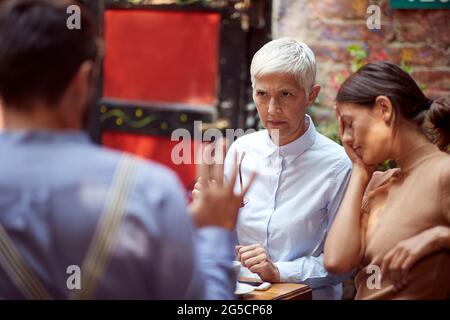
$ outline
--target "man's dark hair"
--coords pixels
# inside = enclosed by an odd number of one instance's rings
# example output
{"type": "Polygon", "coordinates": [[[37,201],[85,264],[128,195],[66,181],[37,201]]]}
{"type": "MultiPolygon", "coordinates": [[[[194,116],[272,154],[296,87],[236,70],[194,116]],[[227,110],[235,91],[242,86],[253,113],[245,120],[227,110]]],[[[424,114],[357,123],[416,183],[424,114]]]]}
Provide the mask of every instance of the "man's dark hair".
{"type": "Polygon", "coordinates": [[[8,0],[0,6],[0,94],[7,106],[11,104],[19,108],[23,108],[37,100],[41,100],[50,104],[54,104],[58,102],[75,74],[83,62],[90,60],[95,61],[98,53],[97,46],[97,33],[93,19],[87,10],[80,2],[73,0],[8,0]],[[67,26],[67,21],[70,16],[67,12],[67,8],[71,5],[78,5],[81,10],[81,29],[70,30],[67,26]]]}

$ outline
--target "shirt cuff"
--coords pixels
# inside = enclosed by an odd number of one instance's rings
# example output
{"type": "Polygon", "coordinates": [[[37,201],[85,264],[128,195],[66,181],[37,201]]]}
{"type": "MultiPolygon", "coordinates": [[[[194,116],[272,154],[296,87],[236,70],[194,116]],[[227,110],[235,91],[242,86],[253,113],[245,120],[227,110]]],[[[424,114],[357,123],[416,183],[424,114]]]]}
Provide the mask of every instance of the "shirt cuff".
{"type": "Polygon", "coordinates": [[[293,262],[291,261],[285,261],[281,262],[276,262],[274,263],[278,269],[280,277],[280,282],[299,282],[299,278],[298,273],[299,275],[301,268],[302,270],[302,262],[300,261],[293,262]]]}
{"type": "Polygon", "coordinates": [[[197,242],[199,250],[203,255],[209,256],[218,257],[216,256],[224,257],[228,260],[233,260],[235,256],[235,250],[236,240],[234,232],[218,227],[204,227],[197,229],[197,242]]]}

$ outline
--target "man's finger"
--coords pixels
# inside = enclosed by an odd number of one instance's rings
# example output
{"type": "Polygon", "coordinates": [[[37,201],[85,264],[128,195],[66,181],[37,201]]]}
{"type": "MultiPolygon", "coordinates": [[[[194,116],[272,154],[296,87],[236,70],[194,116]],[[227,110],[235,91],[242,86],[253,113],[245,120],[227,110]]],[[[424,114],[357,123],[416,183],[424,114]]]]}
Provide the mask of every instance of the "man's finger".
{"type": "Polygon", "coordinates": [[[213,177],[217,182],[219,185],[223,185],[224,175],[224,162],[226,151],[226,144],[224,139],[220,138],[215,142],[214,147],[214,164],[212,170],[213,177]]]}
{"type": "Polygon", "coordinates": [[[207,183],[208,180],[205,180],[200,174],[202,173],[199,171],[196,173],[201,176],[198,177],[196,184],[197,183],[198,183],[202,185],[206,183],[207,183]]]}
{"type": "Polygon", "coordinates": [[[200,196],[201,192],[199,190],[195,190],[195,188],[192,192],[193,199],[194,198],[196,198],[200,196]]]}
{"type": "Polygon", "coordinates": [[[197,182],[196,184],[195,182],[194,189],[201,191],[201,190],[203,186],[203,184],[199,182],[197,182]]]}
{"type": "MultiPolygon", "coordinates": [[[[203,152],[201,156],[201,158],[198,165],[197,166],[197,174],[200,178],[199,179],[201,180],[198,180],[203,182],[211,180],[210,179],[210,167],[205,160],[205,152],[203,152]]],[[[203,183],[203,185],[206,189],[208,187],[208,183],[203,183]]]]}

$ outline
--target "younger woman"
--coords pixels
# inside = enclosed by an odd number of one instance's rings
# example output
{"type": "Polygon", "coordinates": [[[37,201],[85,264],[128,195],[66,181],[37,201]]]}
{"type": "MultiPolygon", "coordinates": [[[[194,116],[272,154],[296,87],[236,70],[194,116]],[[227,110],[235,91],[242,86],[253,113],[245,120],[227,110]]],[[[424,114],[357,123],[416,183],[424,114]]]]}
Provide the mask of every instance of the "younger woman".
{"type": "Polygon", "coordinates": [[[432,101],[425,96],[411,77],[396,65],[385,62],[377,62],[364,66],[344,82],[336,97],[336,111],[340,124],[341,137],[346,151],[353,163],[353,169],[349,185],[325,244],[325,266],[330,272],[345,273],[359,267],[355,280],[357,292],[356,299],[448,299],[450,294],[450,158],[447,152],[450,140],[450,107],[447,99],[432,101]],[[393,159],[399,167],[383,172],[374,172],[374,167],[387,159],[393,159]],[[434,132],[433,145],[422,128],[423,123],[429,123],[434,132]]]}

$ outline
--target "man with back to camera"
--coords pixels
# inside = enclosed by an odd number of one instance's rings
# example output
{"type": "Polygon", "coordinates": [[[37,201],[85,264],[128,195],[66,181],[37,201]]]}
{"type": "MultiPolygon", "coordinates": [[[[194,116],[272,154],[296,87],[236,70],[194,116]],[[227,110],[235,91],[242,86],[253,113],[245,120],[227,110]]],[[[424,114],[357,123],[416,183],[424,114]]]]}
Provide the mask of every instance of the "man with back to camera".
{"type": "MultiPolygon", "coordinates": [[[[103,149],[91,143],[82,128],[94,85],[99,60],[97,35],[92,18],[83,6],[75,0],[20,0],[3,2],[0,11],[0,91],[4,105],[5,130],[0,137],[0,299],[118,299],[230,299],[234,297],[235,276],[231,262],[234,256],[233,235],[238,209],[244,193],[235,194],[230,184],[219,182],[207,189],[205,196],[195,200],[191,208],[192,218],[199,229],[195,228],[188,213],[182,187],[173,173],[159,165],[116,152],[103,149]],[[66,7],[76,4],[81,6],[81,29],[70,30],[66,28],[66,7]],[[69,286],[67,269],[81,267],[81,289],[69,286]]],[[[201,175],[207,179],[209,171],[223,170],[222,166],[210,168],[203,166],[201,175]]]]}

